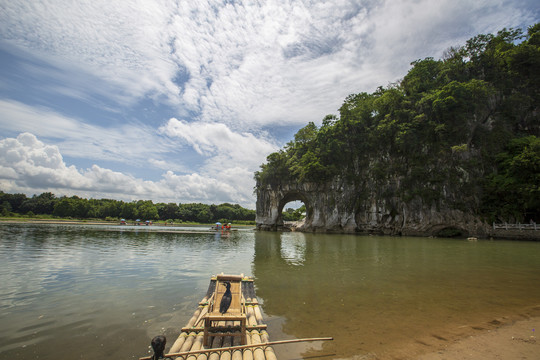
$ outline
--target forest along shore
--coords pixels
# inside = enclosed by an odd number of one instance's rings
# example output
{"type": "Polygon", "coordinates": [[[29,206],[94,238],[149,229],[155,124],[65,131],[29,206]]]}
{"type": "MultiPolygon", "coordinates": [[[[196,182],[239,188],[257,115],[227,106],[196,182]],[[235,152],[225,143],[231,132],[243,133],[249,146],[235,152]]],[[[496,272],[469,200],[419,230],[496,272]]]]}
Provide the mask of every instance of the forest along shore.
{"type": "MultiPolygon", "coordinates": [[[[89,225],[119,225],[119,222],[115,221],[97,220],[58,219],[43,219],[35,218],[37,219],[25,218],[4,218],[0,217],[0,223],[10,223],[19,224],[23,223],[32,224],[66,224],[89,225]]],[[[498,229],[493,231],[489,234],[490,240],[495,240],[500,239],[522,241],[540,241],[540,230],[536,231],[532,230],[508,230],[498,229]]],[[[211,223],[205,224],[181,223],[175,223],[174,226],[191,226],[189,225],[211,226],[215,224],[211,223]]],[[[240,227],[241,228],[254,227],[250,224],[235,224],[236,228],[240,227]]],[[[153,225],[166,225],[158,221],[153,223],[153,225]]]]}
{"type": "Polygon", "coordinates": [[[65,219],[24,219],[10,218],[6,219],[0,218],[0,223],[26,224],[69,224],[92,225],[118,225],[120,222],[114,222],[102,220],[87,220],[65,219]]]}

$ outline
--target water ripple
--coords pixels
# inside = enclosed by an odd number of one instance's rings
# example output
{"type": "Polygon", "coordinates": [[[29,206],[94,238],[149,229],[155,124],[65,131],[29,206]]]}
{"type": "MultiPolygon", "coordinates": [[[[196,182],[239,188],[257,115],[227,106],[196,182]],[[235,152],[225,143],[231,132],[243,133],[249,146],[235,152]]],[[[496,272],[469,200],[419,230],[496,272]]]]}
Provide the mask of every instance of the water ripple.
{"type": "MultiPolygon", "coordinates": [[[[180,232],[161,233],[144,229],[130,231],[109,227],[58,225],[0,225],[0,357],[24,359],[137,358],[146,351],[149,338],[161,332],[174,337],[191,316],[197,303],[206,292],[209,276],[220,272],[249,274],[256,277],[257,294],[274,324],[272,337],[310,337],[312,332],[332,332],[341,349],[358,349],[356,332],[350,328],[369,327],[371,332],[363,334],[364,348],[381,346],[377,334],[387,334],[386,339],[403,339],[404,334],[426,331],[465,314],[468,320],[483,313],[511,309],[540,301],[540,290],[529,284],[540,283],[540,244],[522,244],[499,242],[468,242],[405,238],[364,237],[337,235],[252,232],[236,232],[231,234],[180,232]],[[510,295],[501,284],[513,286],[510,295]]],[[[340,353],[342,359],[352,354],[340,353]]]]}

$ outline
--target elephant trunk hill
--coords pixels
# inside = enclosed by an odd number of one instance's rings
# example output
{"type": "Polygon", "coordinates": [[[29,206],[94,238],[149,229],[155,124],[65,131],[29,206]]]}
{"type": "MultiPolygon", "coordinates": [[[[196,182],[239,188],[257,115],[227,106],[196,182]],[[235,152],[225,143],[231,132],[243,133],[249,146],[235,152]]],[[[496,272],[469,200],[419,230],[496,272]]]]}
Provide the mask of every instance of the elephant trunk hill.
{"type": "Polygon", "coordinates": [[[327,115],[319,128],[313,122],[299,130],[292,141],[279,151],[268,156],[267,161],[255,175],[257,199],[257,228],[267,230],[281,230],[284,225],[281,212],[289,201],[300,200],[306,205],[306,218],[296,228],[303,231],[339,232],[434,236],[480,236],[497,235],[491,227],[492,222],[532,223],[540,221],[540,124],[538,104],[540,99],[540,23],[529,27],[527,33],[514,29],[503,29],[495,35],[479,35],[469,40],[464,46],[448,49],[441,61],[430,58],[413,62],[410,71],[401,81],[386,88],[380,87],[373,93],[352,94],[346,98],[337,115],[327,115]]]}

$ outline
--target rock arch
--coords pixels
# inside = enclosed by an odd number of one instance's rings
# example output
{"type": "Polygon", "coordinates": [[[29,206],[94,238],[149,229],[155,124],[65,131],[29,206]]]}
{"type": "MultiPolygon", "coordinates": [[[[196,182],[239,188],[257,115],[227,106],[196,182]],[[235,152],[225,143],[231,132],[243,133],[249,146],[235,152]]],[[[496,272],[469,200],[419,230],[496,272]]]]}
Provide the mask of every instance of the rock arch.
{"type": "Polygon", "coordinates": [[[306,221],[308,221],[312,215],[313,204],[312,193],[305,191],[301,185],[292,186],[282,186],[276,189],[268,188],[264,190],[258,190],[257,205],[257,219],[256,221],[258,229],[265,230],[284,230],[283,224],[282,212],[285,205],[292,201],[302,201],[306,207],[306,221]]]}
{"type": "Polygon", "coordinates": [[[304,220],[304,224],[307,220],[309,223],[312,212],[313,214],[311,202],[309,198],[305,192],[292,190],[285,193],[282,199],[278,202],[278,206],[277,211],[278,217],[276,221],[277,228],[284,228],[284,222],[282,218],[283,209],[287,203],[295,201],[302,201],[306,208],[306,217],[304,220]]]}
{"type": "Polygon", "coordinates": [[[305,204],[306,208],[306,218],[301,229],[303,231],[319,231],[326,232],[330,231],[343,232],[354,232],[356,228],[356,224],[354,220],[354,214],[351,213],[347,202],[338,199],[335,197],[341,193],[340,189],[333,186],[330,190],[327,184],[301,183],[290,183],[277,186],[257,187],[256,221],[258,230],[284,230],[281,214],[284,206],[289,202],[299,200],[305,204]]]}

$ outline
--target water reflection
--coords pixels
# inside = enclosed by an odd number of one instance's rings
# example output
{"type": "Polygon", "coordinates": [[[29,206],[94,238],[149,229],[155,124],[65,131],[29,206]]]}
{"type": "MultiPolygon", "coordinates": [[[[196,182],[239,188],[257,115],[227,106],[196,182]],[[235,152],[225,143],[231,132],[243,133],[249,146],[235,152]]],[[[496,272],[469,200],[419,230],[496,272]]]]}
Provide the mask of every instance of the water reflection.
{"type": "Polygon", "coordinates": [[[281,256],[285,261],[291,265],[298,266],[302,266],[305,260],[306,244],[306,240],[303,234],[293,234],[297,236],[290,236],[290,234],[284,234],[281,238],[281,256]]]}
{"type": "MultiPolygon", "coordinates": [[[[472,243],[458,240],[415,238],[367,237],[347,235],[256,233],[254,265],[258,295],[264,300],[264,310],[268,315],[284,318],[283,332],[297,338],[325,336],[334,336],[336,341],[326,344],[323,352],[343,356],[363,354],[380,354],[434,333],[446,334],[449,330],[521,311],[525,307],[538,304],[540,297],[540,287],[531,288],[531,284],[540,282],[540,264],[539,243],[485,242],[472,243]]],[[[306,351],[305,356],[314,355],[306,351]]]]}
{"type": "Polygon", "coordinates": [[[146,349],[145,345],[150,337],[161,332],[170,333],[171,337],[187,322],[198,302],[205,293],[210,275],[221,271],[249,273],[252,254],[252,241],[236,234],[215,238],[213,233],[162,233],[154,231],[132,231],[121,228],[44,225],[12,225],[0,224],[0,354],[0,358],[42,359],[105,358],[138,358],[146,349]]]}
{"type": "Polygon", "coordinates": [[[179,231],[171,229],[131,229],[118,227],[34,225],[0,225],[0,359],[138,358],[143,355],[152,336],[163,332],[172,340],[191,316],[198,302],[205,294],[210,275],[222,272],[252,274],[256,279],[257,295],[262,302],[272,340],[332,335],[337,340],[323,344],[276,347],[277,353],[288,357],[320,355],[338,358],[388,353],[389,349],[402,348],[434,336],[445,337],[454,329],[518,312],[524,307],[540,303],[540,274],[540,243],[498,242],[471,242],[456,240],[241,231],[220,234],[203,229],[179,231]]]}

